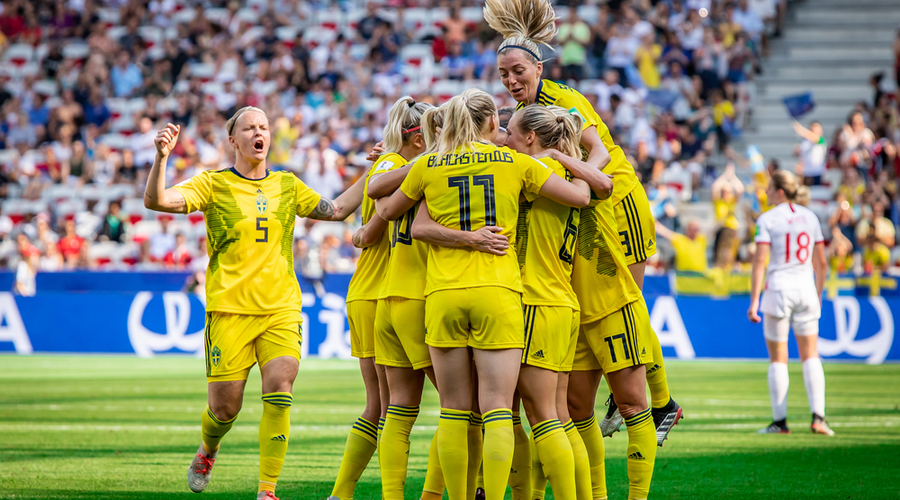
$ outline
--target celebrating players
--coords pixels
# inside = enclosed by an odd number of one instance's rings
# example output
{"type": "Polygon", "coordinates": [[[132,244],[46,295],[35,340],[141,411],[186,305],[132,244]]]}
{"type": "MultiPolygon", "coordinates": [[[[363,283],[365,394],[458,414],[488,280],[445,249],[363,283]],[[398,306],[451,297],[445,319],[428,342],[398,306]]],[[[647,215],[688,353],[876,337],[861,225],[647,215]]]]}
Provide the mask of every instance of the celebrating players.
{"type": "MultiPolygon", "coordinates": [[[[505,38],[498,50],[497,63],[502,82],[520,107],[531,104],[559,106],[580,117],[584,125],[580,143],[585,161],[613,176],[615,188],[611,200],[615,207],[614,214],[617,230],[616,240],[620,243],[630,271],[639,288],[642,287],[646,260],[656,252],[655,224],[645,192],[621,148],[613,142],[608,128],[584,96],[575,90],[548,80],[541,79],[543,67],[538,44],[548,45],[556,33],[555,21],[556,16],[548,0],[487,0],[483,11],[486,21],[505,38]]],[[[654,363],[648,365],[647,379],[650,387],[653,419],[657,430],[657,440],[660,446],[681,415],[681,408],[670,398],[661,348],[656,333],[651,333],[649,347],[653,352],[654,363]]],[[[615,398],[610,397],[610,407],[603,425],[603,434],[607,436],[618,430],[621,422],[615,398]]],[[[579,267],[576,262],[574,285],[579,298],[594,291],[580,288],[579,267]]],[[[582,323],[587,320],[582,310],[582,323]]]]}
{"type": "Polygon", "coordinates": [[[766,194],[774,207],[759,217],[755,239],[757,248],[751,271],[751,304],[747,314],[751,322],[760,323],[759,311],[763,313],[763,330],[770,359],[768,381],[774,421],[759,433],[790,433],[786,421],[789,380],[788,365],[788,331],[793,328],[802,364],[802,371],[812,416],[811,431],[817,434],[834,435],[825,420],[825,383],[823,367],[817,351],[818,323],[821,313],[821,298],[827,271],[823,236],[820,224],[815,214],[807,208],[794,203],[799,189],[799,182],[794,174],[780,170],[772,175],[766,194]],[[760,300],[764,277],[766,284],[760,300]]]}
{"type": "MultiPolygon", "coordinates": [[[[426,335],[439,389],[441,409],[438,431],[438,452],[450,499],[466,499],[468,454],[467,436],[472,406],[473,385],[462,374],[470,373],[473,353],[478,373],[478,395],[484,423],[483,460],[486,499],[500,500],[505,492],[514,444],[511,405],[524,343],[522,336],[524,324],[521,308],[521,278],[514,253],[497,255],[451,246],[431,245],[427,264],[425,321],[426,335]]],[[[493,100],[483,91],[471,88],[447,102],[437,152],[424,155],[411,168],[400,189],[388,198],[379,201],[379,215],[395,221],[424,197],[431,218],[444,226],[467,231],[485,226],[497,226],[514,243],[520,193],[540,194],[567,205],[585,206],[589,201],[589,193],[554,174],[543,164],[530,157],[491,144],[498,130],[498,116],[493,100]]]]}
{"type": "Polygon", "coordinates": [[[181,127],[169,123],[155,138],[157,154],[150,172],[144,198],[145,207],[162,212],[177,213],[204,212],[207,229],[207,245],[210,258],[206,280],[207,311],[205,337],[206,372],[208,383],[208,405],[202,415],[202,443],[188,470],[188,485],[193,492],[201,492],[207,486],[222,438],[232,427],[241,408],[247,376],[254,364],[259,363],[262,380],[263,411],[259,430],[260,462],[257,499],[272,499],[288,446],[293,383],[298,372],[301,336],[301,292],[293,270],[293,235],[296,216],[327,220],[342,220],[355,211],[362,199],[363,187],[360,181],[333,202],[322,197],[289,172],[270,172],[266,160],[270,144],[269,122],[264,112],[256,107],[244,107],[226,122],[229,142],[236,152],[235,165],[229,169],[203,172],[183,184],[165,189],[167,159],[177,142],[181,127]]]}

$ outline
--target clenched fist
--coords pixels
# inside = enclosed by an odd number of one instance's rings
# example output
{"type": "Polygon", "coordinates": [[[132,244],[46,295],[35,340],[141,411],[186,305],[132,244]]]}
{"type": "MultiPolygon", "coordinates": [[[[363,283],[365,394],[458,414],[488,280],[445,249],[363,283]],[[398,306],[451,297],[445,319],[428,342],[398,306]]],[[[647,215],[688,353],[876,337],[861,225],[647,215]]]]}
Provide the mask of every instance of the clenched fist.
{"type": "Polygon", "coordinates": [[[155,140],[155,145],[159,154],[162,156],[168,156],[174,148],[177,142],[180,131],[180,125],[175,125],[171,123],[168,123],[165,128],[159,131],[155,140]]]}

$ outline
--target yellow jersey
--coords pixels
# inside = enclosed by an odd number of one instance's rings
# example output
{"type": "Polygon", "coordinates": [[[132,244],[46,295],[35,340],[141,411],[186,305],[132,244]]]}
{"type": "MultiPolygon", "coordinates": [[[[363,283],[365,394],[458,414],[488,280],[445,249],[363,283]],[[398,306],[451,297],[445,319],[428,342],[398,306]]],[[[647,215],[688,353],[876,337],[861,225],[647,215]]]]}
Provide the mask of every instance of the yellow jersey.
{"type": "MultiPolygon", "coordinates": [[[[515,248],[519,198],[521,192],[537,196],[552,172],[546,165],[529,156],[493,144],[475,143],[465,151],[461,148],[440,158],[434,153],[423,156],[414,163],[399,189],[409,198],[417,200],[425,196],[432,219],[445,227],[466,231],[476,230],[485,226],[499,226],[503,230],[499,233],[508,236],[511,250],[515,248]]],[[[523,291],[515,250],[499,256],[467,248],[455,248],[432,245],[429,250],[427,266],[425,295],[441,290],[493,286],[505,287],[518,292],[523,291]]]]}
{"type": "MultiPolygon", "coordinates": [[[[577,91],[564,85],[548,80],[541,80],[538,89],[536,103],[545,106],[559,106],[580,117],[583,123],[583,130],[595,125],[598,134],[609,154],[611,159],[607,166],[602,169],[604,173],[614,176],[613,180],[614,188],[610,198],[613,204],[617,204],[631,192],[639,183],[633,167],[628,160],[621,147],[615,144],[608,128],[585,97],[577,91]]],[[[588,152],[582,147],[582,159],[587,160],[588,152]]],[[[517,109],[524,107],[524,103],[518,103],[517,109]]]]}
{"type": "Polygon", "coordinates": [[[225,170],[206,171],[175,187],[184,197],[188,213],[198,211],[204,212],[207,229],[207,247],[210,261],[206,273],[206,310],[249,315],[266,315],[289,310],[301,310],[301,293],[293,266],[293,238],[296,216],[307,217],[315,208],[322,197],[289,172],[268,172],[265,178],[257,180],[243,178],[233,167],[225,170]]]}
{"type": "Polygon", "coordinates": [[[707,249],[707,240],[705,236],[701,234],[696,236],[693,240],[682,234],[674,233],[671,241],[675,254],[675,269],[678,271],[683,271],[704,272],[708,270],[707,249]]]}
{"type": "MultiPolygon", "coordinates": [[[[525,196],[526,200],[520,203],[516,252],[522,276],[523,290],[523,303],[530,305],[546,305],[570,307],[579,311],[577,298],[571,284],[572,269],[580,214],[580,209],[565,206],[544,197],[525,196]]],[[[549,158],[539,159],[555,173],[561,177],[571,180],[573,176],[558,162],[549,158]]]]}
{"type": "Polygon", "coordinates": [[[605,199],[594,206],[581,209],[581,216],[578,231],[578,239],[573,269],[572,285],[581,306],[581,323],[587,323],[602,319],[641,297],[641,291],[635,282],[627,266],[623,249],[619,242],[613,203],[605,199]]]}
{"type": "MultiPolygon", "coordinates": [[[[390,234],[386,229],[376,243],[369,247],[363,249],[357,263],[357,267],[349,284],[346,302],[357,300],[377,300],[382,287],[384,278],[388,271],[388,264],[390,249],[390,234]]],[[[382,155],[374,162],[367,175],[365,181],[362,205],[362,222],[364,226],[376,215],[374,200],[368,197],[368,183],[375,176],[401,167],[406,164],[406,158],[396,153],[390,152],[382,155]]]]}

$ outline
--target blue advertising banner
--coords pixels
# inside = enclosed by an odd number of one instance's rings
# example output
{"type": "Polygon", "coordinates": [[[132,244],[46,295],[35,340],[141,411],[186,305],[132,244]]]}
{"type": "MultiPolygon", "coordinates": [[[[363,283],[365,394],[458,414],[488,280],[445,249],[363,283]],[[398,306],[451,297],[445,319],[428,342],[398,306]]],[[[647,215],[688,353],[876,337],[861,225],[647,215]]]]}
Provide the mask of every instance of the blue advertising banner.
{"type": "MultiPolygon", "coordinates": [[[[146,357],[177,353],[203,356],[204,304],[200,296],[176,291],[142,292],[39,292],[35,297],[21,297],[0,291],[0,352],[33,353],[106,353],[131,354],[146,357]]],[[[761,325],[748,323],[745,315],[749,299],[740,296],[719,300],[706,297],[676,297],[665,295],[647,296],[652,326],[658,335],[666,356],[681,359],[717,358],[763,359],[767,357],[761,325]]],[[[881,297],[838,296],[823,304],[819,348],[823,358],[849,360],[874,364],[900,360],[900,345],[894,342],[894,317],[900,313],[900,298],[881,297]]],[[[322,283],[300,282],[303,292],[303,354],[324,357],[350,357],[350,347],[345,298],[350,275],[328,276],[322,283]]],[[[796,347],[791,339],[791,355],[796,358],[796,347]]]]}

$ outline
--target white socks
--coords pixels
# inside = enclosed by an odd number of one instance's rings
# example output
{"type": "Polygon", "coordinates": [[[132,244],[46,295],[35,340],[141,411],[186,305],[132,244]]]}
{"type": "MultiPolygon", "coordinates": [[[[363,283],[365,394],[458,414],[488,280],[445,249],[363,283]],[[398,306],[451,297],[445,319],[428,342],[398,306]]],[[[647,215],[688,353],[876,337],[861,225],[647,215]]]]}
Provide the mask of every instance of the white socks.
{"type": "MultiPolygon", "coordinates": [[[[816,357],[808,359],[802,363],[802,368],[805,385],[809,401],[810,411],[815,414],[821,417],[825,417],[825,382],[823,366],[820,357],[816,357]]],[[[772,371],[770,367],[770,388],[771,386],[771,375],[772,371]]]]}
{"type": "MultiPolygon", "coordinates": [[[[786,419],[787,413],[787,397],[789,386],[789,376],[787,364],[783,363],[772,362],[769,366],[768,375],[768,382],[773,414],[773,421],[777,422],[786,419]]],[[[806,363],[804,363],[804,376],[806,379],[806,363]]],[[[822,386],[824,389],[824,376],[822,379],[822,386]]],[[[823,407],[824,405],[824,393],[823,395],[823,407]]],[[[821,363],[820,366],[819,364],[821,374],[821,363]]]]}

